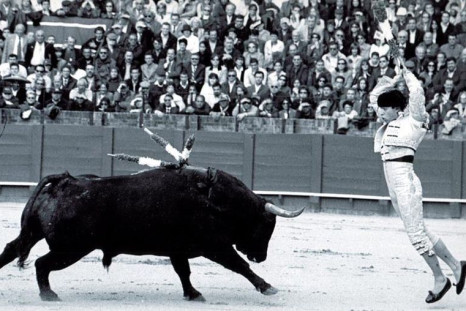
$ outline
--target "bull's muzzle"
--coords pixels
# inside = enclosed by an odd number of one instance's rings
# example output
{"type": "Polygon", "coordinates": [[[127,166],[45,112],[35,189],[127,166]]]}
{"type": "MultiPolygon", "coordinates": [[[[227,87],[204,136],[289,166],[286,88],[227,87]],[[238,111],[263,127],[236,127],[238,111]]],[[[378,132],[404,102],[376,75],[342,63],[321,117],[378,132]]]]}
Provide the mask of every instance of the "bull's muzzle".
{"type": "Polygon", "coordinates": [[[305,207],[303,207],[295,211],[289,211],[275,205],[271,203],[266,203],[265,206],[265,210],[271,213],[281,217],[291,218],[299,216],[305,209],[305,207]]]}

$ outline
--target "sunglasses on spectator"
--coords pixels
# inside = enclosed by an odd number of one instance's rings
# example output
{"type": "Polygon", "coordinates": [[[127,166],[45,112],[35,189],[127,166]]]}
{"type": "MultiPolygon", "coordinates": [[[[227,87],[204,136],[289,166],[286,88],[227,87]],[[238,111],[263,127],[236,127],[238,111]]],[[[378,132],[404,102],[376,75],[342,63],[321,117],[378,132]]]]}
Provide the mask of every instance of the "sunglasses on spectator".
{"type": "Polygon", "coordinates": [[[237,76],[233,74],[229,74],[231,75],[228,75],[228,77],[235,77],[237,76]]]}

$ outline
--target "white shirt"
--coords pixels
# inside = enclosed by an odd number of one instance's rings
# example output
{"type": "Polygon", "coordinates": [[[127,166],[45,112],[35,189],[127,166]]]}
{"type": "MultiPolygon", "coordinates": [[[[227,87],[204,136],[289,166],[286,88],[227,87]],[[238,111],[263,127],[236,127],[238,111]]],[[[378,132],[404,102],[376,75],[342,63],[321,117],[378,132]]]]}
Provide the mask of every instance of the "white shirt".
{"type": "Polygon", "coordinates": [[[33,57],[32,55],[31,61],[31,65],[36,66],[36,65],[43,64],[45,59],[45,43],[40,44],[37,42],[36,41],[34,48],[33,57]]]}

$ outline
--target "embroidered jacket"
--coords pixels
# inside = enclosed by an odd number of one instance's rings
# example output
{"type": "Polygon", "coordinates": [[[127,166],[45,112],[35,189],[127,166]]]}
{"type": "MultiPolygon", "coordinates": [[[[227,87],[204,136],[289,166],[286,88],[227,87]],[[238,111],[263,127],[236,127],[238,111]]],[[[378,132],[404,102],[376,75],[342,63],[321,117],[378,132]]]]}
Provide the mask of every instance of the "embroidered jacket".
{"type": "MultiPolygon", "coordinates": [[[[383,160],[392,159],[407,155],[413,155],[427,132],[427,128],[425,125],[428,120],[428,115],[425,109],[425,102],[424,91],[420,83],[412,72],[406,71],[404,76],[409,92],[409,96],[408,111],[403,113],[395,120],[381,126],[376,133],[374,143],[374,152],[380,152],[383,160]]],[[[393,88],[394,80],[384,76],[371,93],[370,99],[372,104],[376,104],[378,96],[386,91],[390,84],[393,88]]]]}

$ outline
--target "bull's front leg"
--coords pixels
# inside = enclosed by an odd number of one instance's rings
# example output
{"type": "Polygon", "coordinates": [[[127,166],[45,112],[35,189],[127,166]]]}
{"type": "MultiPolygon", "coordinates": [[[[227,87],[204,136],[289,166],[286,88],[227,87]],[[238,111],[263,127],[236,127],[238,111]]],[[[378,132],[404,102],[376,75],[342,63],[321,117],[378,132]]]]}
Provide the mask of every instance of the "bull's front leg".
{"type": "Polygon", "coordinates": [[[275,294],[279,291],[269,284],[263,279],[254,273],[250,268],[248,263],[235,251],[233,247],[229,247],[221,249],[214,252],[205,253],[203,256],[223,266],[228,269],[240,274],[250,281],[258,291],[265,295],[271,295],[275,294]]]}
{"type": "Polygon", "coordinates": [[[175,271],[180,278],[182,285],[185,299],[192,301],[205,301],[205,300],[201,293],[196,290],[192,285],[190,281],[190,275],[191,273],[188,258],[186,257],[175,256],[171,256],[170,259],[175,271]]]}

